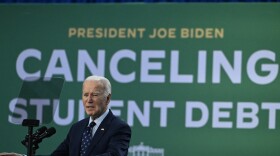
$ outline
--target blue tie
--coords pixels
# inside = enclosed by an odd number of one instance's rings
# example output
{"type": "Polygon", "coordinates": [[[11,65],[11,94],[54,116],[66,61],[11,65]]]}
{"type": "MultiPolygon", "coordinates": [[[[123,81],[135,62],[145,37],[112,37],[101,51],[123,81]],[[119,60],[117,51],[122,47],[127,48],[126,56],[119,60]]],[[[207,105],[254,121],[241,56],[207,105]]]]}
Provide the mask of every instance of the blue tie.
{"type": "Polygon", "coordinates": [[[86,152],[88,147],[90,144],[92,137],[92,131],[93,127],[97,124],[95,122],[91,122],[89,126],[88,125],[83,133],[81,144],[81,147],[80,156],[84,156],[86,152]]]}

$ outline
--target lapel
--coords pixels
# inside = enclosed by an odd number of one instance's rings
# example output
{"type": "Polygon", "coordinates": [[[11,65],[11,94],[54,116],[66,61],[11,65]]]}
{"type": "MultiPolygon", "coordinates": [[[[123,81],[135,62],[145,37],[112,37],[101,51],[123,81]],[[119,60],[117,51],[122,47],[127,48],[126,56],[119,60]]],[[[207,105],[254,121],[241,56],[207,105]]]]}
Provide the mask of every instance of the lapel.
{"type": "Polygon", "coordinates": [[[89,121],[89,117],[87,118],[81,122],[79,126],[78,127],[77,131],[74,132],[75,139],[73,139],[75,143],[73,144],[76,144],[72,147],[78,147],[73,150],[75,150],[74,154],[75,153],[74,155],[80,155],[80,150],[82,135],[84,131],[87,126],[89,121]]]}
{"type": "Polygon", "coordinates": [[[91,153],[100,140],[109,128],[112,120],[114,117],[114,116],[111,111],[110,109],[108,114],[101,123],[95,133],[89,148],[91,150],[87,150],[86,155],[90,155],[88,154],[91,153]]]}

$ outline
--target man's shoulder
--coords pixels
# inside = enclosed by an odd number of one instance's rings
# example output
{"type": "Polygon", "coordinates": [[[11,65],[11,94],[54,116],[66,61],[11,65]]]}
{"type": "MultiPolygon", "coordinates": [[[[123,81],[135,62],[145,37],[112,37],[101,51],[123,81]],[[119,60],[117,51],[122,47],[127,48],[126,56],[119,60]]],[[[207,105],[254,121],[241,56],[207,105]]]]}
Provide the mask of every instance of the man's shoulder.
{"type": "Polygon", "coordinates": [[[89,120],[89,117],[85,118],[73,124],[72,127],[80,127],[88,124],[89,120]]]}
{"type": "Polygon", "coordinates": [[[127,125],[127,124],[122,118],[115,116],[114,121],[119,123],[122,124],[127,125]]]}
{"type": "Polygon", "coordinates": [[[117,122],[122,123],[126,124],[125,123],[120,117],[114,115],[112,111],[110,110],[107,116],[105,117],[108,119],[112,121],[113,122],[117,122]]]}
{"type": "Polygon", "coordinates": [[[113,125],[117,125],[123,127],[123,126],[128,127],[130,126],[126,123],[128,122],[126,122],[122,119],[119,117],[112,114],[112,120],[111,121],[113,125]]]}

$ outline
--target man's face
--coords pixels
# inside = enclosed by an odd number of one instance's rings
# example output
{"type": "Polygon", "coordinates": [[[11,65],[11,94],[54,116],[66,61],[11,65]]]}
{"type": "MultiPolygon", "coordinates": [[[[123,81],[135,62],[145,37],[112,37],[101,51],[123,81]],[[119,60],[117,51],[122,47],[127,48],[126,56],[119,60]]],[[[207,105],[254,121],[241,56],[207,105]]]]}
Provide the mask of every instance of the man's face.
{"type": "Polygon", "coordinates": [[[105,89],[102,83],[98,81],[90,80],[88,80],[84,82],[83,87],[83,93],[82,98],[84,107],[87,114],[88,115],[93,117],[93,119],[97,118],[103,114],[106,110],[109,102],[110,100],[111,95],[105,96],[104,93],[104,89],[105,89]]]}

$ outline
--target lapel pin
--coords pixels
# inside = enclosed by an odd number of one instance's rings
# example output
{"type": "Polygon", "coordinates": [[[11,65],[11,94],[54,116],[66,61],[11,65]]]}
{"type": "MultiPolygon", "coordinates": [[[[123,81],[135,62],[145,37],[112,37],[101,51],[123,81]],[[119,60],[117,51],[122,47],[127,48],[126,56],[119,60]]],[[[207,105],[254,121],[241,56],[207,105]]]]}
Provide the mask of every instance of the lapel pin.
{"type": "Polygon", "coordinates": [[[101,128],[102,131],[104,131],[104,128],[101,128]]]}

